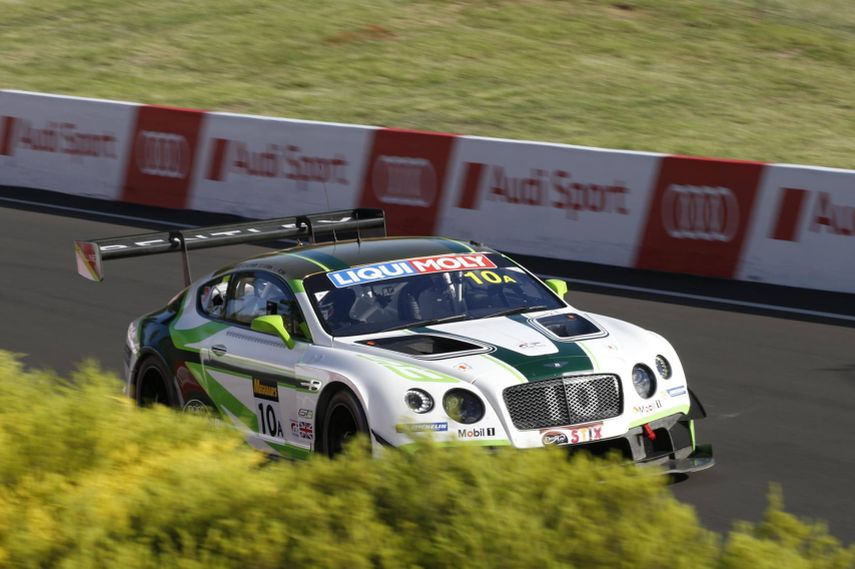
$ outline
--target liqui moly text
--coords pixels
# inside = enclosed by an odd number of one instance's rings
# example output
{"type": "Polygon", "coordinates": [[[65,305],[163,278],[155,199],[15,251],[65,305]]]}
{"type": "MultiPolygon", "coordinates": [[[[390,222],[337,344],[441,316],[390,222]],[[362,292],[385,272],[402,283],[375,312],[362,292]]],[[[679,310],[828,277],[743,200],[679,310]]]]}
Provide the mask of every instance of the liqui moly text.
{"type": "Polygon", "coordinates": [[[328,276],[334,285],[339,288],[370,282],[392,279],[410,275],[471,269],[487,269],[497,267],[485,254],[465,254],[463,255],[450,255],[418,258],[370,265],[330,272],[328,276]]]}

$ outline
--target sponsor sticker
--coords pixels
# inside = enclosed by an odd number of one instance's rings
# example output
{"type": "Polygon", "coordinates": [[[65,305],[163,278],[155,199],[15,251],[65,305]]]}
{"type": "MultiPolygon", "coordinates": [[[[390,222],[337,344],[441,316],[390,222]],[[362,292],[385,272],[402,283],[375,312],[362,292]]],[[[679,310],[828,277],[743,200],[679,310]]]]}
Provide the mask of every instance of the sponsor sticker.
{"type": "Polygon", "coordinates": [[[575,427],[567,429],[542,430],[542,441],[545,446],[568,444],[576,444],[594,441],[602,439],[602,423],[590,423],[592,424],[579,425],[575,427]]]}
{"type": "Polygon", "coordinates": [[[567,434],[557,431],[548,431],[542,435],[542,443],[547,446],[555,445],[568,444],[569,440],[567,434]]]}
{"type": "Polygon", "coordinates": [[[313,417],[313,410],[309,409],[299,409],[298,414],[299,417],[308,419],[312,419],[313,417]]]}
{"type": "Polygon", "coordinates": [[[470,439],[491,437],[495,437],[496,433],[496,429],[491,427],[485,427],[487,428],[465,429],[458,429],[457,432],[458,438],[465,439],[470,439]]]}
{"type": "Polygon", "coordinates": [[[648,413],[662,408],[662,403],[658,399],[652,402],[639,405],[632,406],[633,411],[637,413],[648,413]]]}
{"type": "Polygon", "coordinates": [[[326,273],[328,277],[337,288],[341,288],[366,283],[392,279],[410,275],[472,269],[496,268],[495,264],[484,254],[461,254],[418,258],[392,262],[380,263],[326,273]]]}
{"type": "Polygon", "coordinates": [[[432,423],[408,423],[396,425],[396,431],[401,433],[430,432],[444,432],[448,431],[448,422],[434,422],[432,423]]]}
{"type": "Polygon", "coordinates": [[[273,381],[257,378],[252,379],[253,392],[254,396],[260,399],[279,402],[278,391],[278,385],[273,381]]]}
{"type": "Polygon", "coordinates": [[[678,397],[687,394],[687,388],[684,384],[680,386],[678,386],[671,388],[667,389],[667,394],[671,397],[678,397]]]}
{"type": "Polygon", "coordinates": [[[198,399],[194,398],[189,400],[185,403],[183,407],[183,411],[193,414],[202,415],[211,415],[211,410],[205,403],[198,399]]]}

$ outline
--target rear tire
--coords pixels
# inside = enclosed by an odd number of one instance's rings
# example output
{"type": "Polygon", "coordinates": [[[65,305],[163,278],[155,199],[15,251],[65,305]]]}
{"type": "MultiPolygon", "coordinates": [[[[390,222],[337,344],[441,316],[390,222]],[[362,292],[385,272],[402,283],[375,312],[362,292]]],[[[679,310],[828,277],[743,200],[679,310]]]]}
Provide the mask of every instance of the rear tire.
{"type": "Polygon", "coordinates": [[[149,357],[139,367],[136,378],[136,400],[139,406],[144,407],[149,407],[160,404],[160,405],[171,406],[172,402],[168,388],[167,379],[169,376],[169,372],[161,361],[154,357],[149,357]]]}
{"type": "Polygon", "coordinates": [[[333,395],[327,405],[322,421],[322,428],[318,451],[332,458],[341,453],[346,443],[359,434],[367,434],[369,431],[367,419],[358,400],[353,393],[346,389],[342,389],[333,395]]]}

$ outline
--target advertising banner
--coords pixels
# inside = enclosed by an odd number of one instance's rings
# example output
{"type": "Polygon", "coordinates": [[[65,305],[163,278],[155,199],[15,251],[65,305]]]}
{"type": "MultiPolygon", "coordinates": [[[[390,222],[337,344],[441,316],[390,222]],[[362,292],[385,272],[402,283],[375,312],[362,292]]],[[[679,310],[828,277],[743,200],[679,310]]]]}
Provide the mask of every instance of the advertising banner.
{"type": "Polygon", "coordinates": [[[855,292],[855,171],[782,165],[768,165],[766,171],[751,233],[737,278],[741,279],[840,292],[855,292]]]}
{"type": "Polygon", "coordinates": [[[655,154],[610,151],[581,147],[467,137],[460,137],[457,141],[437,231],[442,234],[479,241],[510,252],[631,267],[649,198],[649,190],[657,173],[661,155],[655,154]]]}
{"type": "Polygon", "coordinates": [[[205,118],[205,113],[200,111],[158,106],[143,106],[138,109],[130,142],[130,150],[127,157],[121,201],[146,205],[179,209],[187,208],[193,183],[200,129],[205,118]]]}
{"type": "Polygon", "coordinates": [[[209,113],[202,131],[199,167],[189,208],[259,218],[291,215],[356,207],[367,154],[375,128],[358,126],[273,119],[229,114],[209,113]]]}
{"type": "Polygon", "coordinates": [[[760,179],[765,165],[761,163],[716,160],[677,156],[663,158],[655,184],[652,188],[653,196],[635,264],[638,268],[722,278],[734,278],[753,213],[760,179]]]}
{"type": "Polygon", "coordinates": [[[446,175],[450,158],[456,137],[448,134],[419,132],[391,129],[380,129],[375,134],[363,176],[359,202],[361,206],[382,208],[386,211],[388,232],[392,235],[435,235],[443,192],[446,187],[446,175]]]}
{"type": "Polygon", "coordinates": [[[480,242],[511,253],[693,275],[855,293],[855,171],[645,153],[352,125],[258,117],[14,91],[0,91],[0,185],[176,209],[189,209],[261,219],[357,207],[384,208],[389,235],[441,235],[480,242]]]}
{"type": "Polygon", "coordinates": [[[110,200],[118,200],[123,166],[125,162],[133,119],[137,106],[132,104],[8,91],[0,91],[0,185],[40,189],[110,200]]]}

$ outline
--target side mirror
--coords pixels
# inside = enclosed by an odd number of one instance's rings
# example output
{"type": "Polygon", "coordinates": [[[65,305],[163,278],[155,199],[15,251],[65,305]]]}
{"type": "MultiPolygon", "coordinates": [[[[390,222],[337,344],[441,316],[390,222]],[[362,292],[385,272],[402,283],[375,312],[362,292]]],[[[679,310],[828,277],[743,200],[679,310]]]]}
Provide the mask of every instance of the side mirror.
{"type": "Polygon", "coordinates": [[[251,323],[251,329],[260,332],[273,335],[278,335],[284,343],[289,349],[293,349],[295,345],[295,341],[286,329],[281,315],[265,315],[253,319],[251,323]]]}
{"type": "Polygon", "coordinates": [[[562,280],[558,279],[548,279],[544,282],[551,290],[563,300],[568,292],[568,286],[566,282],[562,280]]]}

